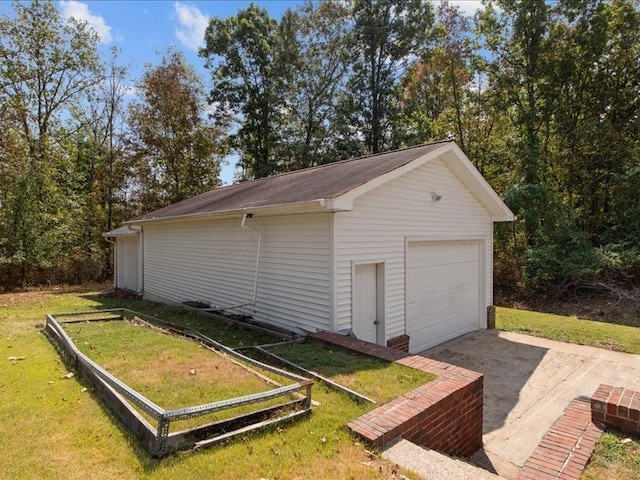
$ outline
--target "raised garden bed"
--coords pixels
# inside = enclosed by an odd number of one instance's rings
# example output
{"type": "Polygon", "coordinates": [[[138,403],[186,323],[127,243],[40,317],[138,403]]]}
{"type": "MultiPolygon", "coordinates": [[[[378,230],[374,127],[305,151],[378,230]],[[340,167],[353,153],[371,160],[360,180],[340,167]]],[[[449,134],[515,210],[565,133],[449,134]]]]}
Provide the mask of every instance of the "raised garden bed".
{"type": "Polygon", "coordinates": [[[117,309],[99,312],[47,315],[46,333],[59,347],[63,355],[94,387],[100,397],[140,439],[149,452],[157,457],[179,449],[197,448],[220,442],[232,436],[311,412],[311,382],[303,377],[269,366],[244,356],[193,330],[125,309],[117,309]],[[174,335],[163,335],[159,328],[174,335]]]}

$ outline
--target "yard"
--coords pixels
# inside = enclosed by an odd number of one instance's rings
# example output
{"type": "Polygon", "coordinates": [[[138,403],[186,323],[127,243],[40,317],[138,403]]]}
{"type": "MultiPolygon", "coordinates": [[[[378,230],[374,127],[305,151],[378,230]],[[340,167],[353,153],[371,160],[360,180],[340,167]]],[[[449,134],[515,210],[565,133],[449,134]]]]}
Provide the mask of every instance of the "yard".
{"type": "MultiPolygon", "coordinates": [[[[311,478],[401,478],[397,467],[368,452],[342,425],[373,407],[359,404],[316,383],[313,388],[313,398],[321,403],[307,419],[253,433],[224,445],[193,452],[176,453],[160,460],[151,459],[138,443],[96,399],[80,378],[65,378],[68,372],[55,349],[41,331],[45,313],[123,307],[164,318],[200,331],[232,347],[264,344],[277,340],[267,334],[240,329],[229,323],[221,323],[189,315],[169,307],[148,304],[137,300],[105,297],[94,293],[107,287],[99,285],[84,289],[54,289],[0,295],[0,435],[3,440],[3,454],[0,458],[0,470],[5,478],[86,478],[88,472],[95,478],[311,478]]],[[[497,328],[640,354],[637,329],[568,316],[543,314],[499,307],[497,315],[497,328]]],[[[582,478],[586,480],[639,480],[640,450],[638,440],[607,431],[582,478]]],[[[380,374],[380,366],[359,367],[362,378],[335,369],[331,362],[304,365],[336,380],[358,388],[376,383],[365,376],[380,374]]],[[[302,363],[315,353],[304,350],[314,346],[300,345],[272,351],[290,360],[302,363]]],[[[97,344],[83,339],[84,348],[95,351],[97,344]]],[[[384,401],[388,393],[365,392],[384,401]]],[[[391,371],[402,383],[407,372],[391,371]]],[[[333,352],[337,359],[344,352],[333,352]]]]}
{"type": "MultiPolygon", "coordinates": [[[[250,434],[227,444],[192,452],[177,453],[160,460],[151,459],[138,443],[102,405],[79,378],[65,378],[68,371],[53,346],[41,331],[45,313],[74,311],[121,306],[183,324],[211,336],[232,347],[269,343],[277,340],[267,335],[239,329],[231,324],[223,324],[178,312],[172,308],[154,306],[135,300],[101,297],[94,292],[104,286],[94,286],[93,290],[57,289],[0,295],[0,436],[3,440],[3,454],[0,458],[0,468],[3,478],[86,478],[89,471],[93,478],[264,478],[269,479],[312,478],[399,478],[398,468],[368,451],[343,426],[372,407],[358,404],[317,384],[313,388],[313,398],[321,403],[309,418],[250,434]]],[[[91,340],[84,347],[90,348],[91,340]]]]}

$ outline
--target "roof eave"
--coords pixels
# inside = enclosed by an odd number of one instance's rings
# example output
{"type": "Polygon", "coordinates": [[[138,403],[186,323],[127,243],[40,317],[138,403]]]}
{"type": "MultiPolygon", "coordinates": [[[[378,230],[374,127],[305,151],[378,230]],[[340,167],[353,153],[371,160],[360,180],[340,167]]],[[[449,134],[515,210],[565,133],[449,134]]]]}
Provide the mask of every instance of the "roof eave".
{"type": "Polygon", "coordinates": [[[349,210],[344,204],[335,205],[331,199],[316,199],[311,201],[287,203],[286,204],[255,206],[248,206],[237,209],[171,216],[155,218],[142,218],[126,221],[125,225],[138,225],[163,222],[200,219],[201,218],[214,218],[228,216],[235,216],[241,214],[251,214],[263,216],[271,216],[312,213],[325,213],[349,210]]]}

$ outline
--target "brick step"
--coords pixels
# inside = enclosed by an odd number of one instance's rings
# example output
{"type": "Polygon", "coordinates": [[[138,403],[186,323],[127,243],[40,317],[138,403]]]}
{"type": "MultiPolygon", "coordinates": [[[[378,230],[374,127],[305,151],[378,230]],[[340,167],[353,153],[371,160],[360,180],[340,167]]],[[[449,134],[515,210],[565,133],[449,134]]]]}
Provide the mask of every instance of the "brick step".
{"type": "Polygon", "coordinates": [[[430,480],[498,480],[502,478],[490,472],[458,459],[421,447],[406,440],[402,440],[393,443],[382,451],[383,458],[393,462],[404,468],[412,471],[422,478],[430,480]]]}
{"type": "Polygon", "coordinates": [[[549,431],[545,435],[539,445],[527,460],[518,475],[516,480],[577,480],[588,462],[595,448],[597,442],[604,430],[604,426],[591,421],[591,407],[588,399],[579,398],[572,401],[549,431]]]}

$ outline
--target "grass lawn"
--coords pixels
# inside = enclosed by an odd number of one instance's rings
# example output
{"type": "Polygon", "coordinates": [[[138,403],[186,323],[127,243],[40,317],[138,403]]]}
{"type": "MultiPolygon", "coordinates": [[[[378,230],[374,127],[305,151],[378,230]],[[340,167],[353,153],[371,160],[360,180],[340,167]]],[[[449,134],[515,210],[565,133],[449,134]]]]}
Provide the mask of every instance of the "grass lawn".
{"type": "Polygon", "coordinates": [[[580,478],[582,480],[640,480],[640,440],[629,438],[616,432],[605,432],[601,438],[590,462],[580,478]]]}
{"type": "Polygon", "coordinates": [[[381,404],[385,403],[402,394],[433,380],[435,376],[401,365],[387,362],[369,356],[338,350],[332,350],[321,345],[312,343],[298,343],[269,349],[270,352],[313,372],[317,373],[372,399],[381,404]]]}
{"type": "Polygon", "coordinates": [[[396,467],[369,454],[343,426],[372,407],[357,404],[342,395],[327,390],[316,384],[313,388],[313,398],[321,403],[308,418],[250,434],[222,446],[216,446],[195,452],[181,452],[159,460],[149,458],[140,445],[101,404],[78,378],[64,379],[68,371],[54,347],[35,324],[43,323],[46,312],[65,312],[114,307],[125,307],[189,326],[230,346],[251,345],[273,342],[274,338],[264,334],[242,330],[230,324],[191,316],[166,307],[158,307],[138,301],[104,298],[89,290],[51,289],[52,290],[0,295],[0,437],[2,441],[0,460],[0,477],[8,479],[83,479],[87,478],[126,479],[224,478],[229,479],[387,479],[397,477],[396,467]]]}
{"type": "Polygon", "coordinates": [[[636,327],[615,324],[583,319],[572,316],[566,316],[511,308],[497,307],[496,312],[496,328],[565,342],[587,345],[634,354],[640,354],[640,329],[636,327]]]}

